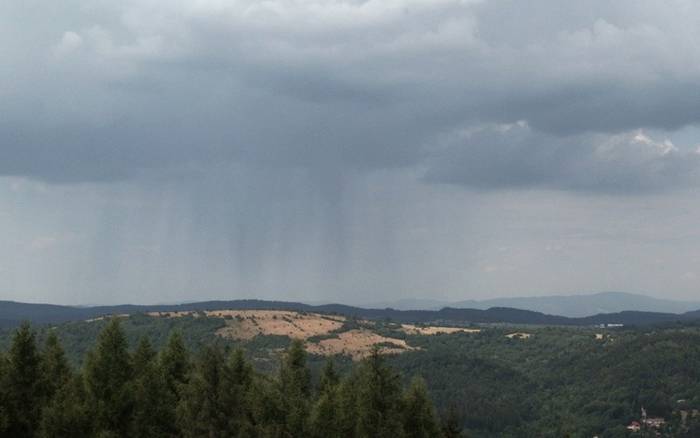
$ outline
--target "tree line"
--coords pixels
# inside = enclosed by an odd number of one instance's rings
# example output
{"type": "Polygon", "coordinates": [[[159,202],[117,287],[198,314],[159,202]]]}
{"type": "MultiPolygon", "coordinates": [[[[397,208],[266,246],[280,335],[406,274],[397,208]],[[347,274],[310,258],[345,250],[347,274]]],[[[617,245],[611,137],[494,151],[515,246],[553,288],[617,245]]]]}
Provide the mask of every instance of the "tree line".
{"type": "Polygon", "coordinates": [[[203,346],[195,355],[188,351],[179,332],[173,333],[164,348],[156,352],[147,338],[142,338],[135,350],[131,350],[119,322],[115,317],[101,332],[94,347],[85,357],[79,370],[70,366],[57,336],[50,332],[41,348],[37,344],[36,335],[27,323],[18,328],[8,351],[0,355],[0,437],[30,437],[208,437],[286,437],[412,438],[435,437],[451,438],[461,436],[461,427],[455,414],[448,414],[440,421],[422,379],[415,378],[405,388],[400,374],[386,363],[378,348],[349,372],[341,376],[331,358],[327,361],[316,382],[312,378],[302,341],[296,341],[283,353],[276,375],[256,372],[240,349],[226,351],[216,346],[203,346]]]}

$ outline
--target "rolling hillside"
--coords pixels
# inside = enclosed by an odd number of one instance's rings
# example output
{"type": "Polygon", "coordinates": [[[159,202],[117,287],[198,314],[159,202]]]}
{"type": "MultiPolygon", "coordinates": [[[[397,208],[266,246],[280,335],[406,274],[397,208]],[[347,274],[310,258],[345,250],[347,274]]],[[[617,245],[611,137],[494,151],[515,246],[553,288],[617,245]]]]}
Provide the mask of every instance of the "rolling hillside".
{"type": "Polygon", "coordinates": [[[389,320],[406,323],[426,323],[471,324],[496,323],[581,326],[607,324],[642,325],[696,320],[700,318],[700,311],[681,313],[626,311],[574,318],[509,307],[493,307],[486,309],[479,309],[446,307],[439,310],[398,310],[389,308],[381,309],[368,309],[338,304],[311,305],[293,302],[250,300],[234,300],[232,301],[207,301],[174,305],[130,305],[79,307],[0,301],[0,327],[13,327],[26,320],[36,324],[53,324],[71,321],[85,320],[107,315],[135,314],[153,312],[176,312],[209,311],[234,309],[241,310],[285,310],[335,314],[375,320],[389,320]]]}

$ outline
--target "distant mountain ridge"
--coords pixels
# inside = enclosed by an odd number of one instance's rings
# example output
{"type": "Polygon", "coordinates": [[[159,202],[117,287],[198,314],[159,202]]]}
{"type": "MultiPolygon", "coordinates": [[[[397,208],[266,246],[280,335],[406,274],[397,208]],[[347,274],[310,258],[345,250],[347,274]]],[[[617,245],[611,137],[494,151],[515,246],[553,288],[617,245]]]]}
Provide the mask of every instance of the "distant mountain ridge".
{"type": "Polygon", "coordinates": [[[480,309],[484,310],[494,307],[507,307],[575,318],[579,318],[608,313],[614,313],[628,311],[672,313],[683,313],[700,309],[700,302],[671,300],[656,298],[644,295],[624,292],[602,292],[593,294],[577,295],[567,295],[499,298],[483,300],[470,300],[453,302],[419,299],[403,299],[392,302],[379,303],[368,307],[394,308],[400,310],[414,310],[418,309],[435,310],[445,307],[480,309]]]}
{"type": "Polygon", "coordinates": [[[154,311],[165,312],[236,309],[249,309],[264,310],[271,309],[326,313],[333,313],[369,319],[389,319],[399,322],[424,323],[435,322],[459,324],[477,323],[494,323],[584,326],[602,324],[642,325],[700,320],[700,310],[682,313],[627,311],[600,314],[582,317],[567,317],[529,310],[509,307],[494,307],[483,309],[447,307],[437,310],[401,310],[388,308],[380,309],[370,309],[339,304],[310,305],[296,302],[249,300],[209,301],[170,305],[127,305],[84,307],[23,303],[8,301],[0,301],[0,327],[13,327],[26,320],[36,324],[54,324],[79,320],[84,320],[107,315],[126,314],[134,314],[154,311]]]}

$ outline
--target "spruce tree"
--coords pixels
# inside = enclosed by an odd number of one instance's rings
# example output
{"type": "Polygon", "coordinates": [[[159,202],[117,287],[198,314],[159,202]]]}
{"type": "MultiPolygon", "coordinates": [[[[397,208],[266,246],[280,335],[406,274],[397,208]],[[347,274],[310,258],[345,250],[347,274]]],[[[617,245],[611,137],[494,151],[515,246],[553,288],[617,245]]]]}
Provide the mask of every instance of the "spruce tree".
{"type": "Polygon", "coordinates": [[[284,356],[280,370],[280,386],[285,414],[285,426],[286,432],[289,436],[301,438],[306,436],[307,422],[310,409],[311,383],[311,373],[306,363],[306,353],[303,344],[300,340],[294,340],[284,356]]]}
{"type": "Polygon", "coordinates": [[[353,372],[341,381],[337,388],[338,408],[336,414],[338,418],[338,427],[341,432],[339,436],[348,437],[356,436],[358,417],[358,394],[360,387],[360,378],[357,372],[353,372]]]}
{"type": "Polygon", "coordinates": [[[225,380],[234,385],[239,385],[245,388],[249,387],[254,375],[253,368],[247,361],[244,355],[243,350],[239,349],[235,349],[230,355],[225,368],[225,380]]]}
{"type": "Polygon", "coordinates": [[[6,375],[4,381],[6,413],[6,429],[5,433],[9,436],[20,438],[34,436],[37,429],[42,407],[43,396],[40,381],[40,358],[36,344],[35,335],[28,323],[23,323],[16,332],[9,351],[6,375]]]}
{"type": "Polygon", "coordinates": [[[147,337],[142,337],[136,349],[133,354],[133,360],[132,358],[134,376],[138,377],[146,372],[154,365],[153,363],[156,353],[147,337]]]}
{"type": "Polygon", "coordinates": [[[284,409],[284,405],[278,382],[266,375],[258,375],[252,382],[248,398],[249,407],[255,434],[252,436],[267,437],[279,437],[284,436],[284,426],[286,413],[284,409]]]}
{"type": "Polygon", "coordinates": [[[332,358],[328,358],[321,372],[319,380],[319,393],[322,394],[327,391],[336,387],[340,380],[340,376],[336,370],[334,361],[332,358]]]}
{"type": "Polygon", "coordinates": [[[201,352],[195,367],[187,384],[182,387],[181,399],[177,407],[177,421],[183,435],[187,437],[205,437],[214,438],[228,436],[228,421],[226,408],[221,401],[220,393],[223,377],[224,359],[220,350],[212,347],[205,347],[201,352]]]}
{"type": "Polygon", "coordinates": [[[134,354],[133,362],[135,379],[133,385],[134,409],[133,413],[131,435],[145,438],[173,436],[176,432],[175,424],[175,397],[168,388],[167,381],[161,368],[157,366],[155,360],[156,354],[147,338],[142,338],[134,354]]]}
{"type": "Polygon", "coordinates": [[[249,404],[247,399],[253,378],[253,371],[252,367],[246,360],[242,350],[236,349],[230,356],[223,369],[223,374],[220,389],[220,403],[225,407],[228,420],[228,430],[239,431],[250,430],[250,415],[249,404]]]}
{"type": "Polygon", "coordinates": [[[39,436],[43,438],[67,438],[92,436],[91,412],[86,403],[86,394],[83,376],[78,374],[71,377],[59,387],[50,402],[43,410],[39,436]]]}
{"type": "Polygon", "coordinates": [[[310,432],[312,436],[320,438],[327,437],[339,437],[344,435],[344,429],[342,425],[342,416],[341,403],[339,391],[339,385],[340,377],[335,369],[333,359],[329,358],[323,368],[319,380],[319,395],[311,410],[310,417],[310,432]]]}
{"type": "Polygon", "coordinates": [[[425,383],[421,378],[414,378],[411,383],[403,398],[403,426],[406,438],[431,438],[441,436],[441,432],[434,408],[429,398],[425,383]]]}
{"type": "Polygon", "coordinates": [[[332,388],[321,393],[312,408],[310,415],[310,435],[317,438],[332,437],[338,437],[343,436],[343,429],[340,415],[340,405],[337,388],[332,388]]]}
{"type": "Polygon", "coordinates": [[[0,351],[0,436],[6,436],[6,433],[9,426],[9,416],[7,394],[6,387],[7,389],[7,371],[9,367],[5,355],[0,351]]]}
{"type": "Polygon", "coordinates": [[[358,384],[357,415],[357,428],[358,436],[362,438],[392,438],[403,437],[403,431],[401,413],[401,389],[400,376],[392,369],[386,365],[384,359],[380,353],[379,347],[375,346],[369,357],[365,359],[361,366],[358,384]]]}
{"type": "Polygon", "coordinates": [[[128,350],[128,343],[117,318],[113,318],[102,331],[99,336],[95,350],[89,353],[87,359],[85,367],[85,379],[88,404],[95,427],[95,432],[99,435],[124,437],[129,436],[130,421],[133,410],[133,388],[132,384],[133,372],[132,362],[128,350]]]}
{"type": "Polygon", "coordinates": [[[159,365],[165,378],[169,390],[174,397],[179,400],[179,388],[187,382],[191,369],[190,355],[184,344],[181,334],[177,331],[172,333],[165,347],[159,354],[159,365]]]}
{"type": "Polygon", "coordinates": [[[42,382],[42,390],[47,401],[53,398],[54,394],[64,385],[68,382],[71,377],[71,370],[62,347],[53,329],[49,333],[46,339],[44,348],[41,356],[40,371],[42,382]]]}

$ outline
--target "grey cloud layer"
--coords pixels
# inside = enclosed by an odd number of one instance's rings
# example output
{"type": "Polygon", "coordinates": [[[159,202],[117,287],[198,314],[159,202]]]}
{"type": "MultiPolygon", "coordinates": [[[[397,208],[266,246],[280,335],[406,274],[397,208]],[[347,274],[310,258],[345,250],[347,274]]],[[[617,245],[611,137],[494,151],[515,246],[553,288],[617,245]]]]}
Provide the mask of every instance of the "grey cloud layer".
{"type": "Polygon", "coordinates": [[[700,5],[697,1],[606,0],[574,1],[468,0],[122,0],[0,0],[0,231],[0,293],[4,298],[72,303],[169,301],[245,297],[369,302],[407,296],[461,299],[492,296],[630,289],[696,299],[700,260],[697,195],[700,126],[700,5]]]}
{"type": "Polygon", "coordinates": [[[659,192],[676,187],[684,187],[697,181],[700,162],[700,154],[696,151],[681,151],[669,141],[657,142],[640,132],[619,135],[581,134],[563,138],[535,131],[523,123],[512,125],[503,125],[480,129],[475,132],[458,132],[448,141],[444,151],[432,162],[426,177],[429,181],[458,184],[487,189],[512,188],[525,187],[562,189],[589,192],[601,192],[624,194],[659,192]]]}
{"type": "Polygon", "coordinates": [[[0,140],[0,173],[62,182],[119,180],[175,169],[200,169],[224,162],[307,168],[324,175],[338,169],[376,169],[414,166],[427,169],[427,179],[484,188],[543,186],[568,190],[647,191],[693,183],[697,161],[690,145],[666,152],[651,146],[664,140],[633,141],[639,129],[673,130],[700,121],[700,25],[700,6],[690,1],[595,1],[563,6],[557,1],[378,1],[138,1],[117,2],[73,0],[61,8],[11,0],[0,7],[0,51],[10,67],[0,68],[0,140]],[[521,121],[527,125],[507,133],[495,133],[491,127],[521,121]],[[469,140],[455,140],[453,132],[478,132],[469,140]]]}

